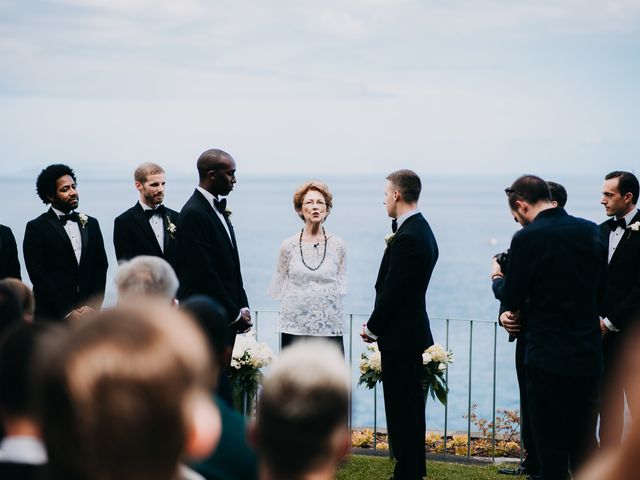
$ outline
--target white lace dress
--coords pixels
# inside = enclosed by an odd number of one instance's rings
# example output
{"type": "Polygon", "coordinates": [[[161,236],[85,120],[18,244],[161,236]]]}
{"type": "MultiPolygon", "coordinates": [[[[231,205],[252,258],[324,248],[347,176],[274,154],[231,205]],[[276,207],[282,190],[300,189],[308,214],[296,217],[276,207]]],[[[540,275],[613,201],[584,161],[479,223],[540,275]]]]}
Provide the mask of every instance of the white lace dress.
{"type": "MultiPolygon", "coordinates": [[[[284,240],[281,245],[276,271],[272,279],[268,292],[272,297],[281,300],[280,317],[277,330],[282,333],[313,336],[343,336],[343,315],[342,296],[346,294],[346,244],[342,239],[334,235],[328,236],[326,258],[317,270],[312,271],[303,264],[300,251],[299,233],[284,240]]],[[[324,242],[317,244],[303,242],[302,247],[305,263],[314,269],[321,262],[324,249],[324,242]]]]}

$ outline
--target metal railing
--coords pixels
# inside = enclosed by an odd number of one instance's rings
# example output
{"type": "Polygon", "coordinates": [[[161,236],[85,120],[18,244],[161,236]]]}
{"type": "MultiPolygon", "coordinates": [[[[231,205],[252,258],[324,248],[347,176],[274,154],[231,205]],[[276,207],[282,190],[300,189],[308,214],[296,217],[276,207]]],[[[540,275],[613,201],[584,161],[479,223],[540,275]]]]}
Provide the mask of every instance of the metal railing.
{"type": "MultiPolygon", "coordinates": [[[[474,331],[481,327],[490,332],[490,338],[484,337],[480,339],[490,346],[491,380],[490,398],[491,408],[491,462],[496,460],[496,435],[498,344],[498,322],[489,320],[433,317],[430,320],[437,344],[439,339],[438,332],[444,336],[444,349],[449,350],[453,349],[456,362],[447,369],[444,375],[450,388],[447,404],[443,407],[442,430],[444,459],[448,456],[447,445],[449,435],[455,433],[450,430],[451,398],[459,399],[460,392],[456,384],[450,382],[450,370],[457,367],[465,358],[468,364],[466,374],[463,378],[462,372],[457,372],[456,381],[466,380],[466,403],[465,414],[460,417],[466,419],[466,435],[467,441],[466,458],[471,459],[473,402],[474,358],[474,331]],[[451,330],[467,325],[468,341],[452,342],[451,330]]],[[[366,321],[369,315],[351,313],[346,314],[345,331],[343,337],[346,345],[345,352],[348,360],[353,385],[357,378],[359,357],[354,365],[354,354],[358,351],[364,351],[364,344],[359,341],[359,322],[354,333],[354,320],[359,317],[366,321]]],[[[280,351],[280,335],[275,332],[278,312],[269,310],[253,311],[255,338],[277,347],[273,351],[280,351]]],[[[373,449],[377,449],[378,417],[378,389],[372,389],[373,400],[373,449]]],[[[350,394],[349,427],[353,431],[353,413],[358,401],[354,398],[355,394],[363,390],[353,388],[350,394]]],[[[513,354],[506,359],[504,366],[512,371],[507,377],[517,390],[513,354]]],[[[520,457],[523,452],[520,434],[520,457]]],[[[509,346],[504,354],[512,353],[509,346]]],[[[486,364],[487,357],[485,354],[482,358],[486,364]]],[[[431,408],[428,401],[427,412],[431,408]]],[[[358,425],[359,428],[367,425],[358,425]]]]}

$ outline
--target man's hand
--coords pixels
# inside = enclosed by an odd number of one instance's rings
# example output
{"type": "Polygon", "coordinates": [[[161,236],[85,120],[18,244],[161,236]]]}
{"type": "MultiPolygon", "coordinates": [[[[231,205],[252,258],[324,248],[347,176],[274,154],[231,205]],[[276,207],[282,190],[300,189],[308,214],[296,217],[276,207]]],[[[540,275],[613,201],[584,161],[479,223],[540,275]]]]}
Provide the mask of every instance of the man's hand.
{"type": "Polygon", "coordinates": [[[500,321],[505,329],[510,335],[517,336],[520,332],[522,327],[520,321],[520,313],[518,312],[504,311],[500,316],[500,321]]]}
{"type": "Polygon", "coordinates": [[[97,312],[91,307],[86,305],[78,308],[72,311],[66,318],[72,321],[76,321],[80,319],[84,319],[91,316],[97,312]]]}
{"type": "Polygon", "coordinates": [[[368,336],[365,330],[365,325],[363,325],[362,328],[362,330],[360,335],[364,342],[367,343],[372,343],[376,341],[372,338],[368,336]]]}
{"type": "Polygon", "coordinates": [[[602,318],[600,318],[600,328],[602,336],[604,336],[610,332],[610,329],[607,327],[602,318]]]}
{"type": "Polygon", "coordinates": [[[503,277],[504,275],[501,270],[500,264],[497,261],[495,257],[493,257],[492,261],[491,274],[491,276],[490,274],[492,280],[496,277],[503,277]]]}
{"type": "Polygon", "coordinates": [[[251,320],[251,313],[249,309],[245,307],[240,310],[240,318],[235,324],[237,332],[242,333],[246,333],[250,331],[253,324],[251,320]]]}

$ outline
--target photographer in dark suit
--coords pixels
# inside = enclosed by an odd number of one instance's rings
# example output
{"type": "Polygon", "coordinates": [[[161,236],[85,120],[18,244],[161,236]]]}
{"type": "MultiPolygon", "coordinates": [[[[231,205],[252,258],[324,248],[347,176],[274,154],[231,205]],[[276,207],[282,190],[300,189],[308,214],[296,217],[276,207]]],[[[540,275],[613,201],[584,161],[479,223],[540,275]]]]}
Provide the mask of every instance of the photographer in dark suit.
{"type": "Polygon", "coordinates": [[[606,276],[606,249],[596,225],[588,221],[569,216],[563,208],[553,208],[547,183],[538,177],[528,175],[519,178],[506,191],[513,216],[524,227],[513,236],[504,281],[503,302],[507,312],[515,312],[511,320],[526,319],[526,341],[525,360],[528,408],[543,479],[566,479],[570,470],[575,472],[596,446],[595,434],[599,396],[598,383],[602,362],[598,316],[599,305],[604,295],[606,276]]]}
{"type": "Polygon", "coordinates": [[[0,224],[0,279],[6,278],[8,277],[21,279],[20,266],[16,242],[15,238],[10,228],[0,224]]]}
{"type": "Polygon", "coordinates": [[[397,460],[394,471],[394,479],[420,479],[426,475],[425,456],[425,398],[421,382],[422,352],[434,343],[426,310],[426,291],[439,254],[436,240],[428,223],[418,209],[418,201],[421,190],[421,179],[411,170],[399,170],[388,175],[385,190],[385,203],[388,215],[392,218],[392,236],[388,239],[375,286],[376,293],[374,309],[360,336],[366,342],[377,341],[381,353],[382,367],[382,379],[387,423],[392,449],[397,460]]]}
{"type": "MultiPolygon", "coordinates": [[[[624,394],[629,395],[634,389],[620,381],[618,373],[622,369],[618,362],[626,340],[632,331],[640,322],[640,213],[637,208],[639,189],[638,179],[630,172],[616,171],[606,175],[603,187],[601,203],[610,219],[600,225],[603,238],[608,247],[608,281],[607,290],[601,313],[601,328],[605,366],[602,385],[603,404],[608,406],[600,411],[600,439],[602,447],[614,447],[620,443],[624,420],[624,394]]],[[[633,408],[638,402],[628,401],[632,415],[635,419],[640,413],[633,408]]]]}
{"type": "Polygon", "coordinates": [[[177,228],[178,212],[163,206],[165,186],[165,172],[162,167],[154,163],[143,163],[134,171],[134,178],[135,186],[139,193],[139,201],[132,207],[117,217],[114,222],[114,231],[113,238],[116,256],[118,261],[129,260],[137,256],[144,255],[156,256],[165,259],[175,270],[177,261],[177,228]]]}
{"type": "Polygon", "coordinates": [[[197,162],[199,184],[180,212],[177,227],[180,234],[178,238],[178,276],[180,284],[177,299],[182,300],[197,294],[208,295],[225,308],[233,334],[229,336],[232,345],[235,340],[235,332],[246,332],[252,327],[251,316],[243,284],[235,234],[229,218],[230,213],[226,206],[226,200],[219,197],[228,195],[234,189],[236,166],[234,159],[224,151],[213,149],[202,152],[197,162]]]}
{"type": "Polygon", "coordinates": [[[51,204],[49,210],[27,224],[23,244],[25,263],[32,283],[35,300],[35,317],[56,320],[60,320],[66,317],[76,317],[100,309],[104,296],[107,269],[108,265],[102,236],[98,222],[95,218],[76,212],[79,201],[74,171],[66,165],[56,164],[46,167],[37,178],[37,193],[44,204],[51,204]]]}
{"type": "MultiPolygon", "coordinates": [[[[524,459],[519,467],[515,469],[502,468],[497,473],[509,475],[527,475],[535,480],[539,475],[539,462],[528,410],[528,401],[525,372],[524,355],[526,348],[525,322],[511,312],[507,312],[502,301],[504,282],[504,276],[502,272],[507,270],[508,258],[508,251],[494,256],[491,276],[493,293],[496,299],[500,301],[499,322],[509,334],[509,342],[516,341],[515,360],[516,371],[520,397],[520,419],[522,443],[526,453],[524,459]]],[[[559,183],[548,181],[552,206],[564,208],[567,201],[567,193],[565,188],[559,183]]]]}

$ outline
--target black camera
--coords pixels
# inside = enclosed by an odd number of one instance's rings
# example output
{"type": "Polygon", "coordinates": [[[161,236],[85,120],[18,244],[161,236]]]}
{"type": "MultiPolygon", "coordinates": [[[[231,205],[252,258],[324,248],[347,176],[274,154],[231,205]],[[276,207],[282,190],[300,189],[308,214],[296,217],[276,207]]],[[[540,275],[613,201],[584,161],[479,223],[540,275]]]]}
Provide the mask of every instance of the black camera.
{"type": "Polygon", "coordinates": [[[507,270],[506,269],[508,262],[509,254],[509,250],[507,250],[507,251],[496,254],[494,257],[499,265],[503,273],[507,270]]]}

